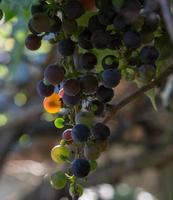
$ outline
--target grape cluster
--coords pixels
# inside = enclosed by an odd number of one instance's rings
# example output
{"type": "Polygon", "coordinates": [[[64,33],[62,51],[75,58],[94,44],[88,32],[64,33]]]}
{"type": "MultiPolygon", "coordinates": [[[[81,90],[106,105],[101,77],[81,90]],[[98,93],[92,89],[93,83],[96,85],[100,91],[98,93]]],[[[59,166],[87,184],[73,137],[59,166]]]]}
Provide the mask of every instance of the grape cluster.
{"type": "Polygon", "coordinates": [[[82,193],[82,186],[77,182],[79,178],[85,178],[97,166],[96,161],[100,156],[102,152],[106,150],[110,133],[109,127],[102,123],[97,122],[96,117],[102,117],[108,104],[114,96],[114,88],[118,86],[122,77],[128,80],[137,80],[143,83],[146,83],[154,79],[156,75],[156,65],[159,57],[159,53],[155,46],[156,31],[161,31],[161,22],[159,13],[155,10],[149,11],[145,9],[145,1],[134,0],[128,1],[119,1],[105,0],[89,1],[81,0],[53,1],[42,1],[31,7],[31,12],[32,16],[28,24],[28,27],[31,33],[27,36],[25,43],[27,48],[31,50],[36,50],[40,48],[43,39],[45,35],[53,34],[54,38],[50,40],[50,43],[57,43],[57,53],[60,57],[57,62],[46,67],[43,77],[37,84],[38,93],[44,98],[43,105],[47,112],[63,116],[56,119],[54,123],[57,128],[67,128],[63,131],[61,142],[52,149],[51,154],[52,160],[57,163],[69,162],[69,169],[65,172],[57,172],[51,176],[51,184],[57,189],[64,187],[68,179],[70,182],[70,195],[79,197],[82,193]],[[94,10],[93,14],[89,17],[88,21],[83,27],[79,26],[79,21],[85,14],[86,10],[94,10]],[[105,52],[100,64],[100,58],[96,52],[105,52]]]}

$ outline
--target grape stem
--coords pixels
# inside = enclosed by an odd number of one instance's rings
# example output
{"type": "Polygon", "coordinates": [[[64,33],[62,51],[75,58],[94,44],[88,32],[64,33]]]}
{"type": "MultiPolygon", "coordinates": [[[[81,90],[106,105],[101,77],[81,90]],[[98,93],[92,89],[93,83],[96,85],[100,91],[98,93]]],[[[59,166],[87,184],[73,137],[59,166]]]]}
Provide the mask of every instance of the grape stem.
{"type": "Polygon", "coordinates": [[[173,19],[170,8],[172,7],[170,6],[168,1],[166,0],[158,0],[158,2],[160,6],[163,16],[168,32],[173,43],[173,19]]]}
{"type": "Polygon", "coordinates": [[[116,113],[125,106],[129,103],[131,102],[151,89],[156,87],[160,85],[173,71],[173,64],[172,64],[154,80],[148,84],[142,87],[133,93],[126,97],[122,100],[116,105],[111,106],[111,107],[110,111],[108,115],[103,121],[103,123],[107,123],[108,122],[115,117],[116,113]]]}

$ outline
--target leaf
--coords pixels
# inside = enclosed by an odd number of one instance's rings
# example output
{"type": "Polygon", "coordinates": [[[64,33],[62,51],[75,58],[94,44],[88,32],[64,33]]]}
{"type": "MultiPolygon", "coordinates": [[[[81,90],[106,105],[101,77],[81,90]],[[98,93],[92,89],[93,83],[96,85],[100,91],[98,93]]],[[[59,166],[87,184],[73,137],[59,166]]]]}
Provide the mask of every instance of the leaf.
{"type": "Polygon", "coordinates": [[[155,111],[159,110],[157,109],[156,100],[156,96],[155,89],[152,89],[150,90],[145,93],[148,97],[150,100],[155,111]]]}

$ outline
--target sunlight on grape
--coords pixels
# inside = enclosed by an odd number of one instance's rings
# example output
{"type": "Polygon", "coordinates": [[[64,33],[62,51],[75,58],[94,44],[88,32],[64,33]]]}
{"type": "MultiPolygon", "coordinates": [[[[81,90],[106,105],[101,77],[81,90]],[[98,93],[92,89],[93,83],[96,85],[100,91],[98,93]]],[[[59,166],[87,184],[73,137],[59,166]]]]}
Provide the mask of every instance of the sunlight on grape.
{"type": "Polygon", "coordinates": [[[130,187],[126,184],[122,183],[124,184],[121,184],[117,186],[116,190],[121,196],[125,196],[129,194],[130,192],[130,187]]]}
{"type": "Polygon", "coordinates": [[[5,78],[7,75],[9,71],[7,67],[4,65],[0,65],[0,78],[5,78]]]}
{"type": "Polygon", "coordinates": [[[0,114],[0,127],[5,126],[7,124],[8,120],[7,116],[3,114],[0,114]]]}
{"type": "Polygon", "coordinates": [[[137,198],[135,199],[140,200],[154,200],[154,198],[150,193],[143,191],[141,191],[137,196],[137,198]]]}
{"type": "Polygon", "coordinates": [[[27,101],[27,96],[23,93],[17,93],[14,98],[14,101],[16,105],[20,107],[21,106],[25,105],[27,101]]]}
{"type": "Polygon", "coordinates": [[[107,184],[102,184],[104,185],[100,185],[99,188],[99,193],[102,198],[106,200],[109,200],[113,198],[114,194],[114,189],[111,185],[107,184]]]}

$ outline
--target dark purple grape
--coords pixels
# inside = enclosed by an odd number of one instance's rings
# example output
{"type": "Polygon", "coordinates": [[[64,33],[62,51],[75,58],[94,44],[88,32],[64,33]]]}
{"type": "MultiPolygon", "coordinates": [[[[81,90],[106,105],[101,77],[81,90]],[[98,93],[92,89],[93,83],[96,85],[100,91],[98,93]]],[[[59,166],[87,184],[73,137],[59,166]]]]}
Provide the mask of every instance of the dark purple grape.
{"type": "Polygon", "coordinates": [[[63,81],[65,73],[65,69],[62,67],[55,65],[50,65],[45,69],[44,74],[44,76],[47,81],[53,85],[57,85],[58,84],[62,81],[63,81]]]}
{"type": "Polygon", "coordinates": [[[31,20],[30,25],[33,30],[38,33],[47,32],[51,31],[50,30],[51,25],[51,21],[47,13],[39,13],[35,14],[31,20]]]}
{"type": "Polygon", "coordinates": [[[67,95],[72,96],[73,96],[77,95],[80,91],[80,82],[76,79],[68,79],[70,80],[66,80],[63,86],[64,91],[67,95]]]}
{"type": "Polygon", "coordinates": [[[107,27],[100,23],[100,21],[98,20],[98,16],[96,15],[95,15],[91,17],[90,18],[88,23],[88,27],[91,32],[93,32],[99,30],[105,30],[106,28],[107,27]]]}
{"type": "Polygon", "coordinates": [[[116,14],[114,8],[113,10],[112,6],[108,6],[110,7],[106,7],[102,9],[98,12],[98,19],[100,23],[106,26],[112,24],[114,18],[116,14]]]}
{"type": "Polygon", "coordinates": [[[37,91],[40,96],[47,97],[51,95],[52,93],[53,95],[54,90],[54,86],[52,85],[47,85],[41,80],[37,82],[37,88],[36,86],[37,91]]]}
{"type": "Polygon", "coordinates": [[[144,21],[143,29],[146,31],[151,32],[152,32],[156,31],[160,23],[160,16],[156,13],[153,12],[149,13],[145,16],[144,21]]]}
{"type": "Polygon", "coordinates": [[[85,142],[87,141],[90,135],[91,134],[89,129],[86,125],[82,124],[79,124],[75,125],[72,129],[72,133],[71,133],[73,141],[76,143],[85,142]]]}
{"type": "Polygon", "coordinates": [[[74,175],[79,178],[81,178],[85,177],[89,174],[90,170],[90,162],[89,164],[88,160],[79,158],[79,159],[74,160],[72,163],[71,170],[74,175]]]}
{"type": "Polygon", "coordinates": [[[142,63],[150,64],[154,64],[157,59],[158,59],[159,55],[159,53],[157,49],[153,46],[146,46],[142,48],[140,52],[140,59],[142,63]]]}
{"type": "Polygon", "coordinates": [[[45,1],[41,1],[37,4],[35,4],[31,6],[31,14],[34,15],[34,14],[46,12],[47,6],[48,5],[45,1]]]}
{"type": "Polygon", "coordinates": [[[69,38],[68,38],[61,40],[58,44],[58,49],[59,53],[63,56],[69,56],[73,54],[75,49],[75,43],[69,38]]]}
{"type": "Polygon", "coordinates": [[[92,35],[91,39],[92,43],[93,46],[98,49],[103,49],[107,48],[108,45],[110,40],[110,35],[108,33],[101,30],[96,30],[98,31],[95,31],[92,35]]]}
{"type": "Polygon", "coordinates": [[[114,94],[113,89],[109,88],[104,87],[106,86],[100,85],[102,86],[99,86],[98,90],[97,88],[96,96],[98,99],[100,101],[104,103],[108,102],[113,98],[114,94]]]}
{"type": "Polygon", "coordinates": [[[86,94],[90,94],[95,93],[98,87],[98,81],[96,77],[92,75],[88,75],[81,77],[81,79],[80,79],[82,91],[86,94]]]}
{"type": "Polygon", "coordinates": [[[112,0],[95,0],[96,6],[97,8],[102,9],[109,6],[112,6],[112,0]]]}
{"type": "Polygon", "coordinates": [[[141,37],[139,33],[135,31],[129,31],[125,33],[123,37],[123,40],[126,47],[131,49],[135,49],[139,47],[141,43],[141,37]]]}
{"type": "Polygon", "coordinates": [[[134,22],[137,17],[139,16],[141,9],[141,4],[139,0],[132,0],[128,1],[124,1],[122,9],[122,12],[126,19],[127,19],[128,23],[130,23],[134,22]]]}
{"type": "Polygon", "coordinates": [[[104,57],[102,61],[103,70],[104,69],[117,68],[119,64],[119,60],[117,59],[118,58],[112,55],[108,55],[104,57]]]}
{"type": "Polygon", "coordinates": [[[72,1],[67,1],[67,2],[64,7],[64,12],[67,18],[71,19],[75,19],[79,18],[83,13],[84,15],[84,11],[85,11],[82,5],[79,1],[75,0],[70,0],[72,1]]]}
{"type": "Polygon", "coordinates": [[[68,35],[72,35],[77,29],[77,22],[75,20],[71,19],[66,19],[64,20],[63,20],[62,24],[62,28],[64,32],[68,35]]]}
{"type": "Polygon", "coordinates": [[[64,94],[62,99],[64,104],[71,106],[77,105],[80,101],[80,97],[81,99],[80,94],[75,95],[77,96],[70,96],[65,93],[64,94]]]}
{"type": "Polygon", "coordinates": [[[97,100],[94,100],[90,102],[88,106],[88,109],[94,113],[96,115],[101,115],[103,113],[104,109],[104,104],[101,102],[97,100]]]}
{"type": "Polygon", "coordinates": [[[118,31],[122,32],[126,31],[129,27],[129,26],[126,19],[121,15],[119,15],[115,17],[113,21],[114,28],[118,31]]]}
{"type": "Polygon", "coordinates": [[[50,32],[55,33],[56,33],[60,32],[62,24],[61,19],[57,16],[56,15],[53,19],[53,25],[50,26],[50,32]]]}
{"type": "Polygon", "coordinates": [[[107,140],[110,135],[110,131],[109,127],[105,125],[102,123],[97,123],[92,129],[93,136],[94,136],[96,140],[107,140]]]}
{"type": "Polygon", "coordinates": [[[81,55],[80,59],[80,63],[81,67],[82,67],[86,70],[90,70],[94,69],[94,68],[97,63],[97,57],[92,53],[88,53],[90,52],[86,53],[85,53],[81,55]]]}
{"type": "Polygon", "coordinates": [[[31,33],[35,35],[38,35],[39,33],[35,31],[32,27],[31,22],[32,24],[32,19],[30,19],[28,23],[28,28],[31,33]]]}
{"type": "Polygon", "coordinates": [[[90,30],[89,32],[89,29],[85,29],[79,34],[78,38],[78,42],[80,47],[86,49],[92,49],[93,47],[91,42],[91,38],[92,34],[90,30]]]}
{"type": "Polygon", "coordinates": [[[105,87],[111,88],[116,87],[119,83],[121,79],[121,75],[119,71],[116,69],[107,69],[103,71],[101,75],[102,75],[102,81],[105,87]]]}
{"type": "Polygon", "coordinates": [[[33,50],[38,50],[41,46],[41,37],[38,36],[33,34],[29,34],[26,39],[25,42],[25,46],[30,50],[35,51],[33,50]]]}

